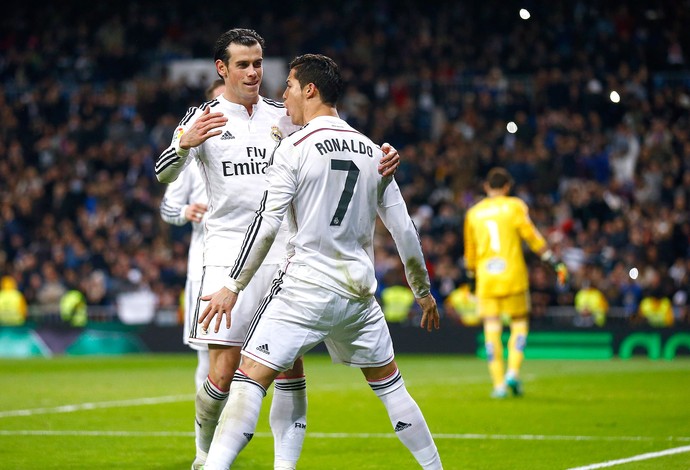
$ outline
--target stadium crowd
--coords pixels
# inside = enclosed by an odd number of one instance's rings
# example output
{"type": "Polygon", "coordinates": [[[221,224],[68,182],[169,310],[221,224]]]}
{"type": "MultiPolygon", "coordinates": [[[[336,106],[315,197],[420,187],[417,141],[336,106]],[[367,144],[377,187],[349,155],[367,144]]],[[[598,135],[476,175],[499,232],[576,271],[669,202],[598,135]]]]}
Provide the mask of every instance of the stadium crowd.
{"type": "MultiPolygon", "coordinates": [[[[233,26],[253,27],[267,39],[269,57],[291,58],[305,52],[324,52],[340,63],[349,86],[340,108],[346,120],[379,142],[391,142],[403,156],[397,176],[420,234],[439,306],[464,282],[462,228],[465,211],[482,195],[480,183],[491,166],[507,167],[516,182],[515,194],[528,203],[534,221],[569,267],[572,277],[569,287],[558,290],[548,269],[531,259],[533,321],[548,322],[553,307],[574,307],[577,292],[594,287],[625,322],[666,325],[690,323],[690,67],[690,11],[684,2],[525,2],[532,16],[527,20],[498,0],[479,2],[349,1],[333,5],[309,1],[287,6],[259,0],[239,14],[219,5],[194,6],[140,2],[83,4],[69,1],[36,9],[27,4],[14,4],[0,19],[0,149],[0,275],[12,277],[34,312],[55,310],[66,291],[83,291],[89,306],[113,306],[122,292],[151,291],[160,307],[176,306],[185,281],[188,230],[164,224],[158,210],[164,189],[153,173],[154,158],[169,144],[178,117],[187,107],[201,103],[206,85],[172,81],[166,69],[172,60],[206,57],[217,34],[233,26]],[[650,308],[657,324],[640,314],[645,297],[653,300],[650,308]]],[[[381,230],[376,262],[381,291],[400,282],[401,266],[389,237],[381,230]]],[[[445,316],[459,320],[449,307],[445,316]]]]}

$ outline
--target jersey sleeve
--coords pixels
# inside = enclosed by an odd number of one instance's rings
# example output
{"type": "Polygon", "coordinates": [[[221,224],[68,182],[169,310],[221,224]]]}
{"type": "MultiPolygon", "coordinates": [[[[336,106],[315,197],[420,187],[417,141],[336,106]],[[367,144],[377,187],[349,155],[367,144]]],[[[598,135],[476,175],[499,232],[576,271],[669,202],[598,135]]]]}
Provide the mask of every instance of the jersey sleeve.
{"type": "Polygon", "coordinates": [[[534,225],[529,215],[529,209],[525,202],[516,198],[515,201],[516,226],[519,233],[533,252],[537,252],[546,246],[546,241],[534,225]]]}
{"type": "Polygon", "coordinates": [[[185,215],[185,211],[190,201],[192,190],[192,181],[189,177],[189,170],[182,172],[181,176],[167,186],[165,193],[160,205],[160,211],[161,217],[166,223],[179,226],[183,225],[189,221],[185,215]]]}
{"type": "Polygon", "coordinates": [[[383,178],[381,183],[383,187],[378,206],[378,214],[385,226],[389,230],[405,268],[406,278],[416,298],[424,297],[430,293],[430,281],[424,258],[418,233],[414,224],[408,213],[407,207],[397,184],[393,178],[383,178]]]}
{"type": "Polygon", "coordinates": [[[191,107],[175,129],[171,143],[159,156],[156,161],[154,171],[159,182],[164,183],[170,183],[176,180],[189,161],[192,156],[197,153],[195,148],[185,150],[180,148],[180,140],[182,136],[198,117],[198,115],[202,112],[201,108],[191,107]]]}
{"type": "Polygon", "coordinates": [[[292,155],[295,151],[293,146],[282,144],[276,150],[272,158],[272,163],[267,170],[268,189],[264,193],[254,219],[248,228],[239,254],[232,268],[226,285],[230,290],[237,292],[244,289],[258,269],[269,251],[278,233],[287,210],[296,193],[297,186],[296,169],[289,163],[295,161],[296,157],[292,155]]]}
{"type": "Polygon", "coordinates": [[[476,255],[477,251],[476,242],[474,238],[472,210],[468,210],[466,215],[463,229],[464,239],[464,256],[465,268],[470,271],[476,271],[476,255]]]}

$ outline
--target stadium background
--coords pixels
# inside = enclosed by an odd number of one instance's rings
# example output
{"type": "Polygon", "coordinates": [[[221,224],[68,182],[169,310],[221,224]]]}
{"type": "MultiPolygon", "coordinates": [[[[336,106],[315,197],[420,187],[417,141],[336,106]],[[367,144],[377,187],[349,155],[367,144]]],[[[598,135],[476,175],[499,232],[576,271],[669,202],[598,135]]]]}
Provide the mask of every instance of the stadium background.
{"type": "MultiPolygon", "coordinates": [[[[179,348],[178,301],[184,284],[188,230],[163,224],[157,211],[164,188],[153,175],[154,158],[168,145],[174,126],[189,106],[199,104],[211,76],[179,80],[171,71],[174,64],[193,59],[211,60],[213,42],[219,33],[235,25],[256,29],[267,40],[266,56],[281,62],[303,52],[323,52],[339,61],[349,85],[340,109],[344,118],[379,142],[392,142],[404,157],[397,176],[421,235],[439,305],[462,283],[462,222],[466,209],[481,196],[480,180],[490,166],[505,165],[516,180],[516,194],[528,202],[534,220],[572,270],[571,286],[557,291],[550,271],[530,256],[534,330],[609,332],[614,352],[631,333],[651,334],[658,345],[689,329],[688,296],[690,285],[690,134],[689,5],[687,1],[637,2],[564,1],[554,4],[489,0],[481,2],[364,1],[279,3],[260,1],[245,5],[160,3],[21,2],[5,9],[0,20],[0,149],[0,274],[13,276],[30,306],[28,323],[53,350],[64,351],[83,329],[61,319],[59,301],[70,288],[84,292],[88,305],[88,328],[129,322],[140,326],[119,330],[138,333],[149,348],[179,348]],[[605,328],[580,324],[573,303],[578,290],[593,283],[604,293],[610,306],[605,328]],[[672,302],[672,325],[656,330],[637,313],[641,299],[649,295],[672,302]],[[528,21],[518,17],[521,6],[531,12],[528,21]],[[518,132],[508,132],[507,122],[515,122],[518,132]]],[[[476,327],[463,327],[457,315],[444,306],[445,339],[425,349],[474,350],[476,327]]],[[[404,282],[393,245],[383,230],[379,232],[376,263],[381,294],[386,287],[404,282]]],[[[393,330],[401,339],[417,334],[415,308],[393,330]]]]}

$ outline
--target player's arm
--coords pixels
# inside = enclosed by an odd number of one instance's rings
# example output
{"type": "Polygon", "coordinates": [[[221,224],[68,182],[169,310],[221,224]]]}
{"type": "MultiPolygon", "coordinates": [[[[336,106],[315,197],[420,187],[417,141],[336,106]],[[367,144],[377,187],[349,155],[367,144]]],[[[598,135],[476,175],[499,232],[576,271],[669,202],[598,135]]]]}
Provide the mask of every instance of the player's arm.
{"type": "Polygon", "coordinates": [[[185,116],[180,122],[174,133],[170,146],[163,151],[156,161],[154,170],[158,180],[163,183],[170,183],[176,180],[181,172],[187,164],[191,151],[200,145],[208,139],[221,133],[220,127],[224,126],[227,122],[227,118],[221,113],[210,113],[210,106],[203,105],[202,108],[191,107],[185,116]]]}
{"type": "Polygon", "coordinates": [[[181,176],[167,186],[166,190],[160,205],[160,212],[162,220],[169,224],[180,226],[183,225],[189,221],[185,214],[189,202],[189,198],[191,193],[190,180],[185,171],[181,176]]]}
{"type": "Polygon", "coordinates": [[[406,278],[416,300],[423,312],[420,326],[430,331],[439,328],[439,315],[436,302],[430,292],[430,280],[416,227],[409,215],[406,205],[395,180],[391,179],[383,182],[386,186],[378,205],[378,214],[384,224],[391,234],[405,269],[406,278]]]}
{"type": "Polygon", "coordinates": [[[227,329],[231,324],[231,313],[239,292],[244,289],[261,265],[272,245],[281,226],[284,217],[296,191],[297,184],[294,171],[287,163],[287,159],[281,156],[280,149],[293,146],[279,146],[273,157],[273,164],[267,169],[268,188],[264,193],[254,219],[246,231],[241,251],[231,269],[224,287],[215,293],[201,298],[209,303],[199,318],[199,322],[207,330],[215,317],[215,331],[218,332],[224,314],[227,329]]]}
{"type": "Polygon", "coordinates": [[[473,224],[470,210],[468,212],[464,224],[463,230],[464,242],[464,253],[463,257],[464,261],[465,276],[471,293],[476,291],[476,254],[477,250],[476,246],[476,242],[474,238],[473,224]]]}
{"type": "Polygon", "coordinates": [[[517,210],[515,212],[517,219],[517,223],[518,231],[533,252],[539,255],[541,260],[550,266],[554,270],[559,285],[563,286],[568,282],[569,276],[567,267],[549,248],[545,239],[534,225],[529,215],[528,207],[523,201],[516,199],[517,210]]]}
{"type": "Polygon", "coordinates": [[[190,198],[197,184],[204,184],[199,178],[195,178],[194,173],[187,169],[182,172],[181,176],[167,186],[166,191],[160,205],[161,218],[167,223],[174,225],[181,226],[188,222],[200,223],[208,209],[207,204],[199,202],[191,202],[190,198]]]}

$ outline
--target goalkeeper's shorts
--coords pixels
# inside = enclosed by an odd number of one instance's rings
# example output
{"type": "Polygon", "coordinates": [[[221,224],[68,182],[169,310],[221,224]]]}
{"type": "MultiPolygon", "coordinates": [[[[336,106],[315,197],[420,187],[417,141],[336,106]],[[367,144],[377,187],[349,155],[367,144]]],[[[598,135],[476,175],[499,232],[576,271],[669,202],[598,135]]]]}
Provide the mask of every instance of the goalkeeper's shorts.
{"type": "Polygon", "coordinates": [[[530,294],[528,290],[520,293],[497,297],[477,297],[477,310],[479,315],[484,318],[489,317],[498,317],[504,315],[511,317],[519,317],[527,315],[530,311],[531,307],[530,294]]]}

